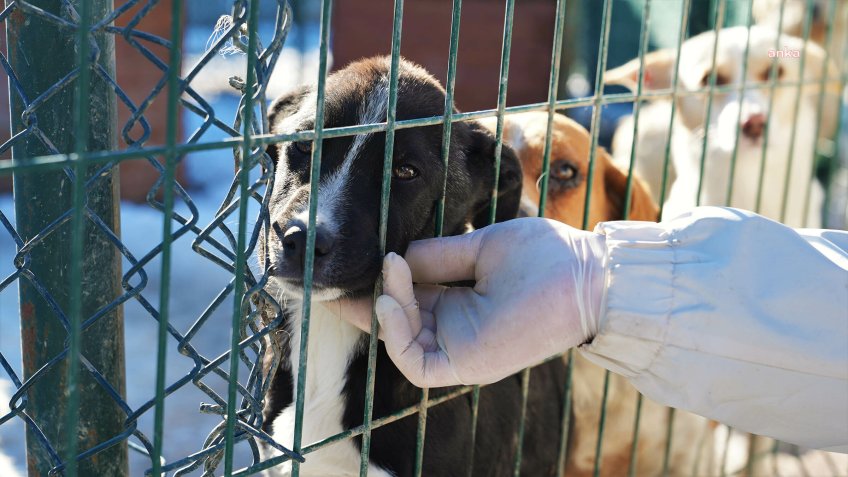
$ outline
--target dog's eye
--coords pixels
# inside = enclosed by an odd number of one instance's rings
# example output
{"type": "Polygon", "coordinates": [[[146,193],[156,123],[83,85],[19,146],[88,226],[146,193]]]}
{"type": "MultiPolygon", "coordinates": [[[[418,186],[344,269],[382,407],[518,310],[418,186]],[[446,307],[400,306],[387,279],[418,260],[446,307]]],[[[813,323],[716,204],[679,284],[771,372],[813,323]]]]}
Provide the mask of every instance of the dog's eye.
{"type": "MultiPolygon", "coordinates": [[[[717,72],[715,78],[715,86],[723,86],[729,84],[729,78],[724,74],[717,72]]],[[[709,86],[710,82],[711,72],[707,72],[703,77],[701,81],[701,86],[705,87],[709,86]]]]}
{"type": "Polygon", "coordinates": [[[301,153],[306,155],[310,155],[312,151],[312,141],[298,141],[293,143],[294,148],[301,153]]]}
{"type": "Polygon", "coordinates": [[[551,164],[550,173],[551,177],[556,180],[562,182],[569,182],[574,181],[578,174],[577,168],[569,162],[564,160],[559,160],[551,164]]]}
{"type": "Polygon", "coordinates": [[[405,181],[411,180],[417,178],[419,174],[418,170],[414,167],[407,164],[402,165],[398,166],[393,169],[393,177],[400,180],[405,181]]]}
{"type": "Polygon", "coordinates": [[[766,68],[760,75],[761,81],[768,81],[776,77],[777,80],[782,80],[785,73],[783,65],[778,65],[773,75],[771,67],[766,68]]]}

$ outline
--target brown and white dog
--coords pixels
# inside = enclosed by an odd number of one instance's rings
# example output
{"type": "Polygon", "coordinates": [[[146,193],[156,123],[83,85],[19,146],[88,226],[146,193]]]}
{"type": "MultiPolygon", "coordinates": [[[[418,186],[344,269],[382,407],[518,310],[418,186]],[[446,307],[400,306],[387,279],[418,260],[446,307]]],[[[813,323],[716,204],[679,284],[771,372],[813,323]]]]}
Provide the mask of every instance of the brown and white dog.
{"type": "MultiPolygon", "coordinates": [[[[544,215],[576,227],[582,227],[591,142],[589,134],[580,124],[562,114],[555,114],[554,119],[548,197],[544,215]]],[[[536,215],[537,210],[528,210],[539,203],[539,188],[548,116],[548,112],[530,112],[504,116],[504,141],[516,152],[522,165],[523,174],[522,203],[525,213],[536,215]]],[[[588,224],[590,228],[600,221],[623,219],[627,174],[613,163],[608,153],[602,148],[597,148],[588,224]]],[[[629,219],[656,221],[658,209],[652,200],[647,188],[637,176],[633,180],[629,219]]],[[[496,117],[482,119],[478,121],[494,133],[496,126],[496,117]]]]}
{"type": "MultiPolygon", "coordinates": [[[[717,33],[710,31],[690,38],[681,45],[676,114],[670,140],[674,180],[664,205],[664,217],[672,217],[696,205],[727,205],[752,210],[794,226],[819,226],[824,195],[820,185],[813,176],[814,153],[817,137],[830,137],[835,127],[837,100],[836,82],[827,80],[823,111],[818,111],[818,95],[826,61],[825,52],[818,46],[761,26],[724,28],[717,33]],[[717,89],[713,91],[711,108],[708,88],[713,77],[717,89]],[[772,95],[768,85],[774,73],[778,82],[772,95]],[[797,82],[805,81],[799,92],[797,82]],[[772,60],[778,64],[772,72],[772,60]],[[821,128],[816,127],[821,114],[821,128]],[[713,70],[714,45],[716,49],[713,70]]],[[[664,146],[669,134],[671,103],[667,100],[644,107],[640,121],[635,169],[644,179],[648,177],[657,195],[665,161],[664,146]]],[[[661,50],[645,55],[643,92],[671,89],[677,56],[676,50],[661,50]]],[[[641,62],[637,59],[605,73],[605,83],[625,86],[636,92],[641,62]]],[[[632,119],[621,122],[614,141],[616,162],[622,166],[630,163],[633,123],[632,119]]],[[[836,77],[829,69],[828,78],[836,77]]]]}
{"type": "MultiPolygon", "coordinates": [[[[588,227],[593,228],[598,222],[624,219],[627,173],[614,164],[609,154],[601,146],[596,149],[593,182],[587,183],[591,144],[590,135],[582,126],[564,115],[556,114],[554,118],[548,194],[544,215],[578,228],[583,225],[584,206],[587,189],[591,188],[588,227]]],[[[588,476],[593,474],[604,383],[606,371],[574,353],[572,422],[566,476],[588,476]]],[[[610,373],[605,424],[600,463],[601,474],[607,476],[627,475],[630,463],[638,393],[623,377],[610,373]]],[[[515,152],[521,161],[524,177],[523,206],[528,214],[537,215],[532,207],[539,202],[540,191],[538,185],[541,177],[548,117],[548,112],[532,112],[509,115],[504,118],[504,140],[515,152]]],[[[669,475],[689,475],[697,468],[702,474],[711,472],[712,454],[711,424],[704,418],[683,412],[676,412],[673,423],[673,444],[670,450],[669,475]]],[[[670,409],[643,398],[641,413],[635,475],[658,475],[662,471],[670,409]]],[[[659,207],[652,200],[648,189],[638,177],[633,177],[628,219],[656,221],[659,207]]],[[[496,124],[495,117],[480,121],[494,133],[496,124]]]]}

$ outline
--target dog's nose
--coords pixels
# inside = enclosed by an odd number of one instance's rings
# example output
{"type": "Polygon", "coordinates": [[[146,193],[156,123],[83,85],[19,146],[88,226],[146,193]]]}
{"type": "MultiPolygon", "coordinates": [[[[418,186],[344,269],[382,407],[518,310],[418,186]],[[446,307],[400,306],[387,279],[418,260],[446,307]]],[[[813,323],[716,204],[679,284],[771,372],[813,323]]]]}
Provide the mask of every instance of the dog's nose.
{"type": "MultiPolygon", "coordinates": [[[[283,252],[283,259],[299,269],[303,269],[305,258],[307,235],[307,229],[306,225],[298,221],[288,223],[282,238],[283,252]]],[[[314,255],[316,263],[327,257],[331,252],[335,244],[335,236],[325,228],[319,225],[316,229],[315,251],[314,255]]]]}
{"type": "Polygon", "coordinates": [[[766,118],[764,114],[758,113],[750,116],[744,122],[742,126],[742,132],[747,137],[754,140],[759,139],[763,134],[766,122],[766,118]]]}

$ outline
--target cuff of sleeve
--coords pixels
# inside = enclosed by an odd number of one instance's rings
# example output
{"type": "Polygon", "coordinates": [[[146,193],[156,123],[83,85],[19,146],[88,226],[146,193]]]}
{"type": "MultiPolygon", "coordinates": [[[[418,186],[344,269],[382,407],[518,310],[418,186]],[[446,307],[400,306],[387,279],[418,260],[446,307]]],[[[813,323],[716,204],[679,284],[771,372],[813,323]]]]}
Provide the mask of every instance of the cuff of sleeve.
{"type": "Polygon", "coordinates": [[[605,302],[602,306],[598,333],[592,341],[578,348],[587,359],[614,372],[629,377],[635,376],[649,368],[664,345],[674,298],[673,288],[676,238],[669,227],[654,223],[630,221],[599,223],[594,232],[606,235],[607,258],[605,302]]]}

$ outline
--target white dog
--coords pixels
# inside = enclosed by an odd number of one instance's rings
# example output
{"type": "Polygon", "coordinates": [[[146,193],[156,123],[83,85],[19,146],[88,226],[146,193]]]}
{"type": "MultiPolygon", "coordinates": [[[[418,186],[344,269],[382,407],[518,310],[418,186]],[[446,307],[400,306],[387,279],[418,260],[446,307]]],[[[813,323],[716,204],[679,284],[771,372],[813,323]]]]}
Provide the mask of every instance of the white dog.
{"type": "MultiPolygon", "coordinates": [[[[819,226],[824,193],[812,174],[818,115],[817,106],[825,58],[824,50],[811,42],[806,45],[798,38],[781,35],[766,26],[725,28],[717,33],[710,31],[688,39],[681,46],[676,113],[671,135],[672,185],[666,197],[663,216],[671,217],[696,205],[727,205],[752,210],[794,226],[819,226]],[[772,99],[769,85],[773,72],[778,82],[772,99]],[[716,88],[712,94],[712,106],[708,107],[712,74],[716,88]],[[746,68],[745,50],[750,36],[746,68]],[[802,77],[805,84],[799,90],[797,84],[802,77]],[[713,71],[713,47],[717,48],[713,71]]],[[[635,169],[649,183],[658,197],[664,161],[664,145],[668,134],[670,101],[652,103],[641,116],[635,169]]],[[[677,51],[661,50],[645,55],[643,91],[671,89],[677,51]]],[[[818,137],[828,137],[834,132],[838,90],[835,73],[829,69],[818,137]]],[[[636,91],[640,64],[638,59],[605,73],[605,83],[622,85],[636,91]]],[[[628,167],[631,154],[628,145],[632,140],[633,122],[623,122],[614,141],[616,162],[628,167]]]]}

